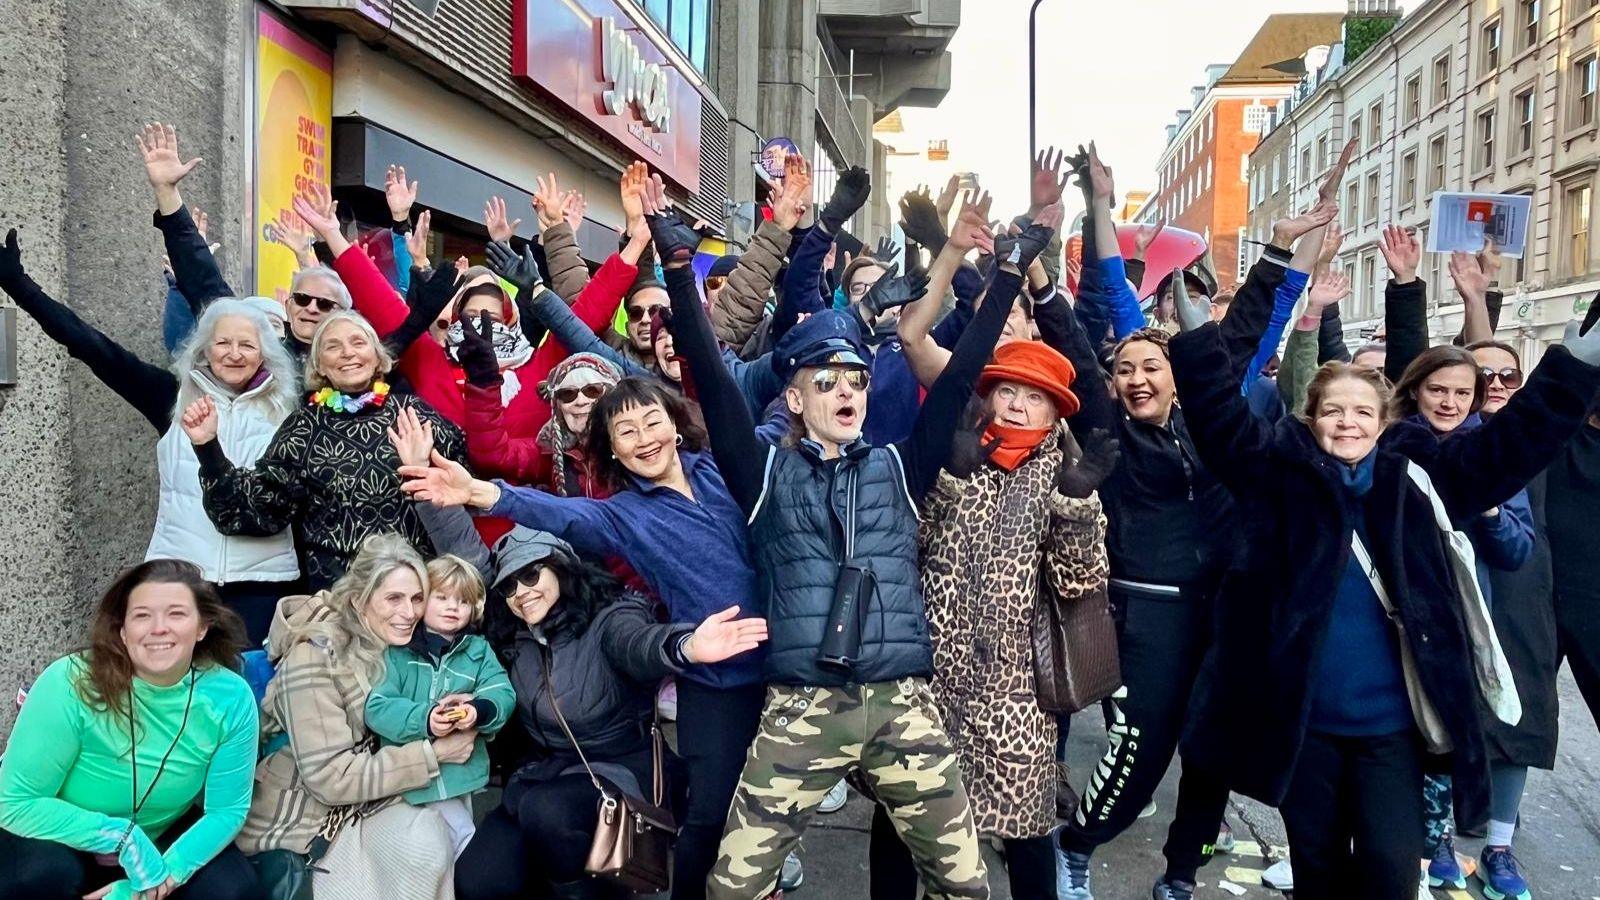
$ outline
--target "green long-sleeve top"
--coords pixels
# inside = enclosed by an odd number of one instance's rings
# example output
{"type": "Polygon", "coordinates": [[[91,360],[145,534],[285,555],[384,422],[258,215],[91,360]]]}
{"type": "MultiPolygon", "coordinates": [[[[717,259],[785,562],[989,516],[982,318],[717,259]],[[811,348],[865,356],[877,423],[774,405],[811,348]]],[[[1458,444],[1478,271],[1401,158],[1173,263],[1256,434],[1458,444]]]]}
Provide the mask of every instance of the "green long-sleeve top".
{"type": "Polygon", "coordinates": [[[129,878],[116,883],[111,898],[125,898],[136,890],[148,890],[171,878],[180,886],[231,842],[243,823],[250,804],[258,737],[258,711],[249,685],[237,673],[215,666],[199,669],[173,686],[163,687],[133,679],[132,710],[137,736],[134,748],[138,781],[134,784],[127,715],[88,705],[78,687],[88,677],[87,660],[76,654],[57,659],[37,679],[16,719],[0,770],[0,827],[18,836],[53,841],[89,853],[116,853],[129,878]],[[203,798],[203,815],[158,855],[152,842],[203,798]],[[170,747],[172,752],[152,790],[151,783],[170,747]],[[142,797],[150,793],[134,815],[135,793],[142,797]]]}

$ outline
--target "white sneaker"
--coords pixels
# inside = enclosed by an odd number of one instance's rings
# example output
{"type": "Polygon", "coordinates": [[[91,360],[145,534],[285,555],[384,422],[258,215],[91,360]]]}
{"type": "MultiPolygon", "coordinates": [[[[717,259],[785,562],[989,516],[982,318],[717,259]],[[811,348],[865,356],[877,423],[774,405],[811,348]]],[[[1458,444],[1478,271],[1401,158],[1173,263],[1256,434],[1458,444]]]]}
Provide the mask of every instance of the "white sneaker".
{"type": "Polygon", "coordinates": [[[1290,858],[1284,858],[1272,864],[1262,874],[1262,883],[1266,886],[1281,891],[1288,891],[1293,889],[1293,876],[1290,858]]]}
{"type": "Polygon", "coordinates": [[[818,807],[818,813],[829,814],[839,811],[846,805],[849,795],[848,787],[845,781],[840,780],[827,793],[818,807]]]}

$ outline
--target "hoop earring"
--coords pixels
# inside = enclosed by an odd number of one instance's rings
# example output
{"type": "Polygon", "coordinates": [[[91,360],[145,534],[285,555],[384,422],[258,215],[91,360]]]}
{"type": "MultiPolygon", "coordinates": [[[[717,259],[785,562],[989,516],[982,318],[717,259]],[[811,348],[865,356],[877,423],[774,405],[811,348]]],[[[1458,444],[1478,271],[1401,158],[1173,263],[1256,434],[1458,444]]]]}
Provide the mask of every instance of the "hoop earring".
{"type": "Polygon", "coordinates": [[[681,447],[684,441],[683,435],[680,433],[675,436],[675,446],[679,446],[681,447]]]}

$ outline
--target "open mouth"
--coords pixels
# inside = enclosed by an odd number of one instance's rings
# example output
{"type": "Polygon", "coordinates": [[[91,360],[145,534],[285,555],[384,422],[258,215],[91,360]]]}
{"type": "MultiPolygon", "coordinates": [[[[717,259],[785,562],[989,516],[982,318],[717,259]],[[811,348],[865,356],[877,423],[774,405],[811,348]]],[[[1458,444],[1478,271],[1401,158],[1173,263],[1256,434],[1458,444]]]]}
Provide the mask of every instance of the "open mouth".
{"type": "Polygon", "coordinates": [[[1150,401],[1154,399],[1153,392],[1142,390],[1133,390],[1128,393],[1128,399],[1131,404],[1139,405],[1150,401]]]}
{"type": "Polygon", "coordinates": [[[853,425],[856,419],[857,411],[853,405],[847,404],[842,406],[835,412],[834,417],[837,422],[842,425],[853,425]]]}
{"type": "Polygon", "coordinates": [[[161,642],[157,643],[148,643],[144,644],[144,648],[148,651],[154,653],[163,653],[171,650],[177,645],[173,642],[161,642]]]}

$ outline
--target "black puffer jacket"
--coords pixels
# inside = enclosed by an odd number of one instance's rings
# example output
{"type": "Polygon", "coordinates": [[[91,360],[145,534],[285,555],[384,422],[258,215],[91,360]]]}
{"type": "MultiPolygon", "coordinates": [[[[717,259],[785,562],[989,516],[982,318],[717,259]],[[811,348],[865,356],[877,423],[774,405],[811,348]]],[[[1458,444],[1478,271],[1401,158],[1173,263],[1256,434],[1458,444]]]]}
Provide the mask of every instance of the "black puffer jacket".
{"type": "Polygon", "coordinates": [[[523,628],[504,656],[517,699],[517,719],[538,753],[572,753],[572,745],[563,732],[551,702],[552,690],[567,723],[590,759],[617,758],[645,746],[656,681],[680,669],[666,649],[693,629],[692,625],[657,624],[645,599],[628,594],[601,609],[587,628],[575,637],[559,633],[552,644],[541,628],[523,628]]]}

